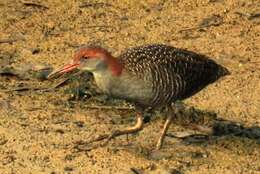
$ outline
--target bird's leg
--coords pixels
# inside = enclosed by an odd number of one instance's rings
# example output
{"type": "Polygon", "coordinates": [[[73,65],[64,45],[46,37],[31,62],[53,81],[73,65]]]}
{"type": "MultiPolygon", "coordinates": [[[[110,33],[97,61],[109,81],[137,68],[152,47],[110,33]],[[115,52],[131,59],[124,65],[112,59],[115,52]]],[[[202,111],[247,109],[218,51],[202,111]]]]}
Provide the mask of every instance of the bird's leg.
{"type": "Polygon", "coordinates": [[[167,118],[165,122],[161,133],[156,145],[156,149],[159,150],[162,146],[164,140],[168,129],[172,121],[173,116],[173,112],[171,111],[173,111],[171,105],[168,109],[167,114],[167,118]]]}
{"type": "Polygon", "coordinates": [[[164,124],[164,126],[162,130],[161,134],[158,140],[156,145],[156,149],[158,150],[162,147],[163,143],[164,140],[168,129],[172,121],[174,115],[175,116],[181,111],[179,110],[183,110],[183,106],[182,103],[181,103],[177,101],[177,102],[172,105],[169,105],[167,108],[167,113],[166,111],[167,117],[167,118],[164,124]],[[173,108],[174,106],[174,110],[173,108]]]}
{"type": "Polygon", "coordinates": [[[142,116],[140,112],[138,112],[136,116],[137,117],[136,124],[134,126],[127,128],[123,130],[116,130],[114,131],[110,134],[106,134],[98,136],[97,138],[90,141],[87,143],[91,143],[104,140],[105,139],[106,139],[106,143],[105,141],[104,145],[110,140],[115,137],[127,134],[134,133],[140,131],[143,127],[143,120],[142,116]]]}

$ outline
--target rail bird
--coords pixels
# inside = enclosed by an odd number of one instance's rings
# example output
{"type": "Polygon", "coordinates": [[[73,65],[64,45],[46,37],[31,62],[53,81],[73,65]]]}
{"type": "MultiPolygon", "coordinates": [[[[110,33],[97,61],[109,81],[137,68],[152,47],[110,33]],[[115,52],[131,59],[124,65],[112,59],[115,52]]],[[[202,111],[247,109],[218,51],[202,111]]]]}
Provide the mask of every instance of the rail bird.
{"type": "MultiPolygon", "coordinates": [[[[155,108],[168,107],[172,111],[172,103],[185,99],[195,94],[208,85],[214,82],[221,77],[230,74],[228,70],[214,61],[203,55],[183,49],[161,44],[151,44],[128,49],[116,59],[109,51],[101,47],[91,46],[86,46],[79,49],[74,56],[71,62],[50,74],[49,78],[53,77],[59,74],[67,73],[77,68],[83,71],[88,71],[92,73],[96,83],[102,92],[114,98],[123,99],[133,104],[136,109],[136,125],[122,130],[116,130],[111,134],[107,134],[97,137],[96,141],[136,132],[140,131],[143,127],[143,120],[142,115],[147,108],[157,109],[155,108]]],[[[157,150],[161,148],[165,136],[174,114],[171,112],[167,112],[167,118],[156,146],[157,150]]]]}

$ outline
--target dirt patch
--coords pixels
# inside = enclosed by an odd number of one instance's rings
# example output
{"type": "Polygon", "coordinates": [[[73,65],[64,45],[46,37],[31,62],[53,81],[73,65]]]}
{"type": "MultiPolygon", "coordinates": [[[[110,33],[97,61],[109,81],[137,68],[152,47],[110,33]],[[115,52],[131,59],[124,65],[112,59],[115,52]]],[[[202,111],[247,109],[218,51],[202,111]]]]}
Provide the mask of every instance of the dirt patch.
{"type": "MultiPolygon", "coordinates": [[[[253,0],[227,1],[217,0],[155,1],[63,1],[1,0],[0,5],[0,156],[0,173],[158,173],[260,173],[260,143],[259,138],[260,116],[260,84],[259,33],[260,29],[259,2],[253,0]],[[143,132],[127,137],[120,137],[110,142],[108,146],[88,151],[76,149],[75,145],[95,135],[110,131],[116,128],[132,124],[134,113],[125,102],[112,100],[99,94],[92,85],[79,83],[78,79],[71,79],[55,87],[54,83],[44,79],[45,74],[52,70],[44,68],[52,66],[58,67],[70,60],[76,49],[84,44],[98,44],[108,49],[116,56],[125,49],[134,46],[153,43],[163,43],[205,54],[229,69],[232,74],[213,84],[189,99],[184,101],[191,116],[214,116],[206,118],[229,120],[220,125],[216,124],[216,131],[222,133],[204,137],[195,137],[191,136],[178,140],[170,136],[166,139],[165,145],[161,151],[154,151],[154,146],[163,122],[162,114],[146,115],[147,120],[143,132]],[[54,87],[50,90],[40,89],[54,87]]],[[[171,126],[170,133],[187,130],[177,122],[171,126]]],[[[80,77],[85,79],[88,75],[80,77]]]]}

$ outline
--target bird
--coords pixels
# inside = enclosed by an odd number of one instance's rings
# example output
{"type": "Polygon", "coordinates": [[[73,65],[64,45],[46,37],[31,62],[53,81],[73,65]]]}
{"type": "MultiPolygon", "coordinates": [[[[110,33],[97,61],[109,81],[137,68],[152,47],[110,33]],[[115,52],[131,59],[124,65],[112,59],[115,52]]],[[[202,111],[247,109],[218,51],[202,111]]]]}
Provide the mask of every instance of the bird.
{"type": "Polygon", "coordinates": [[[118,136],[137,132],[143,129],[143,114],[147,108],[156,109],[164,107],[168,108],[166,120],[156,145],[156,149],[161,149],[168,129],[172,121],[174,113],[174,106],[172,104],[190,97],[197,93],[208,85],[216,81],[223,76],[230,74],[228,69],[218,64],[207,56],[184,49],[164,44],[149,44],[130,48],[124,51],[121,55],[116,58],[106,49],[99,46],[84,46],[78,49],[70,62],[62,67],[49,74],[48,78],[52,78],[58,75],[68,73],[75,69],[92,73],[98,88],[105,94],[117,99],[123,99],[135,106],[136,116],[136,122],[134,126],[120,130],[116,130],[109,134],[102,135],[92,141],[93,142],[100,141],[105,139],[109,140],[118,136]]]}

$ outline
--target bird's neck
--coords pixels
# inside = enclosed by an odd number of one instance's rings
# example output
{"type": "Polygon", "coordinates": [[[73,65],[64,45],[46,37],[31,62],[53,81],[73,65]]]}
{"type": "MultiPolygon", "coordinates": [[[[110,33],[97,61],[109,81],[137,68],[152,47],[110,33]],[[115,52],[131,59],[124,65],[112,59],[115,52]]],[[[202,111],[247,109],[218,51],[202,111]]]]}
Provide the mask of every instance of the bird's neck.
{"type": "Polygon", "coordinates": [[[118,90],[122,88],[121,87],[125,89],[126,90],[129,86],[128,82],[131,80],[128,80],[130,77],[127,72],[123,71],[120,75],[114,75],[114,74],[110,69],[106,69],[108,70],[98,71],[93,72],[93,75],[96,83],[99,88],[105,93],[110,94],[114,93],[114,90],[118,90]]]}
{"type": "Polygon", "coordinates": [[[114,74],[119,72],[115,72],[117,71],[111,71],[110,67],[109,69],[98,71],[92,72],[96,83],[97,85],[103,92],[108,93],[109,93],[111,84],[114,81],[119,78],[120,75],[114,74]]]}
{"type": "Polygon", "coordinates": [[[116,58],[112,56],[109,53],[107,56],[106,54],[106,58],[105,60],[108,65],[109,68],[112,74],[112,75],[116,76],[120,76],[122,72],[123,68],[123,64],[116,58]]]}

